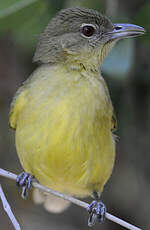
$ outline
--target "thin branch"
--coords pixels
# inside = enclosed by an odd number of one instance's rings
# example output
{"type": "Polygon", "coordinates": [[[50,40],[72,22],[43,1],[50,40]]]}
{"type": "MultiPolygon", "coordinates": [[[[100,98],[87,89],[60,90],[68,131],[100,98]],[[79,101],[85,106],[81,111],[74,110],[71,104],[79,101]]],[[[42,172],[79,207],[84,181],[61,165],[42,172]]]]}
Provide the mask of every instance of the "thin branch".
{"type": "MultiPolygon", "coordinates": [[[[33,181],[32,184],[33,187],[42,190],[44,192],[46,192],[52,194],[61,198],[69,201],[73,203],[86,209],[89,205],[88,203],[82,201],[67,195],[61,193],[44,186],[43,186],[37,182],[33,181]]],[[[112,215],[107,212],[106,214],[106,218],[126,228],[130,230],[141,230],[141,229],[128,223],[124,221],[119,218],[112,215]]],[[[0,168],[0,176],[2,176],[11,179],[16,180],[17,176],[17,175],[7,171],[0,168]]]]}
{"type": "Polygon", "coordinates": [[[1,185],[0,183],[0,197],[2,201],[3,207],[5,211],[9,217],[15,229],[16,230],[21,230],[21,228],[13,213],[9,204],[6,198],[1,185]]]}
{"type": "Polygon", "coordinates": [[[2,10],[0,10],[0,19],[8,16],[11,14],[12,14],[26,7],[31,4],[32,4],[38,0],[21,0],[19,1],[7,8],[2,10]]]}

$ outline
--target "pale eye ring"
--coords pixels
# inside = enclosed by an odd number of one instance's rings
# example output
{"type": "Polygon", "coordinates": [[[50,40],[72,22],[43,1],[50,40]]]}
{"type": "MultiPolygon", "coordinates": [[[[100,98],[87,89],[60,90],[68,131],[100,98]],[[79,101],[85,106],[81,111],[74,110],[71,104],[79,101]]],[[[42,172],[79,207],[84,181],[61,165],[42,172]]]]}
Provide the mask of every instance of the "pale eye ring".
{"type": "Polygon", "coordinates": [[[89,24],[83,24],[81,28],[81,33],[86,37],[90,37],[94,34],[95,30],[95,27],[93,25],[89,24]]]}

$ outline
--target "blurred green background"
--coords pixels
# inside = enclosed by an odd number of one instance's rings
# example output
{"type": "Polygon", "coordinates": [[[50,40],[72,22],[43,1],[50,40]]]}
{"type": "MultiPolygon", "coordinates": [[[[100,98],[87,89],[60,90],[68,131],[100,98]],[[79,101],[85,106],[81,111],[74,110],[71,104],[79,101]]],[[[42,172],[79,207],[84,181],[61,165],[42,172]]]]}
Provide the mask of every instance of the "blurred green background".
{"type": "MultiPolygon", "coordinates": [[[[60,9],[72,6],[81,6],[96,9],[110,17],[113,22],[121,22],[134,23],[144,27],[148,33],[145,36],[134,39],[127,39],[119,42],[105,61],[102,69],[103,75],[108,84],[115,109],[118,120],[118,129],[116,133],[118,135],[116,164],[111,178],[105,187],[102,197],[103,202],[105,203],[109,212],[144,229],[150,229],[149,206],[150,208],[150,185],[149,181],[150,173],[150,4],[149,0],[75,0],[1,0],[0,3],[0,167],[16,173],[21,172],[21,167],[17,157],[15,147],[14,132],[9,128],[8,121],[9,106],[15,91],[37,66],[32,63],[32,58],[39,35],[52,17],[60,9]]],[[[20,198],[20,194],[13,181],[6,179],[0,178],[0,181],[13,211],[21,224],[23,230],[46,230],[51,229],[55,230],[62,229],[68,230],[87,229],[87,213],[83,209],[73,205],[66,211],[62,214],[52,214],[45,211],[42,206],[33,205],[31,192],[26,202],[20,198]]],[[[0,228],[3,230],[12,230],[13,226],[4,211],[0,201],[0,228]]],[[[125,229],[107,220],[101,225],[97,225],[92,229],[115,230],[125,229]]]]}

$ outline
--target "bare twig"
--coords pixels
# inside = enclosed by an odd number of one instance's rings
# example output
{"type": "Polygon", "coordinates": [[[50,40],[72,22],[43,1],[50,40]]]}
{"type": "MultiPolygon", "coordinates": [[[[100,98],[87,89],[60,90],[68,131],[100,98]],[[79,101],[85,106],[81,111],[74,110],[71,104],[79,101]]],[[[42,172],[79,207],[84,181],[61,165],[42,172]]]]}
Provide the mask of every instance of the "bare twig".
{"type": "Polygon", "coordinates": [[[15,229],[16,230],[21,230],[21,228],[13,213],[9,204],[6,198],[1,185],[0,183],[0,197],[2,201],[3,207],[5,211],[9,217],[15,229]]]}
{"type": "Polygon", "coordinates": [[[31,4],[32,4],[38,0],[23,0],[16,2],[17,3],[11,5],[11,6],[5,9],[1,10],[0,11],[0,18],[3,18],[9,16],[9,15],[14,13],[26,7],[31,4]]]}
{"type": "MultiPolygon", "coordinates": [[[[52,194],[61,198],[69,201],[73,203],[86,209],[89,205],[88,203],[82,201],[67,195],[61,193],[44,186],[43,186],[37,182],[33,181],[32,184],[33,187],[36,188],[37,188],[45,192],[52,194]]],[[[124,221],[119,218],[112,215],[107,212],[106,214],[106,218],[126,228],[130,230],[141,230],[141,229],[128,223],[124,221]]],[[[16,180],[17,176],[17,175],[7,171],[0,168],[0,176],[2,176],[11,179],[16,180]]]]}

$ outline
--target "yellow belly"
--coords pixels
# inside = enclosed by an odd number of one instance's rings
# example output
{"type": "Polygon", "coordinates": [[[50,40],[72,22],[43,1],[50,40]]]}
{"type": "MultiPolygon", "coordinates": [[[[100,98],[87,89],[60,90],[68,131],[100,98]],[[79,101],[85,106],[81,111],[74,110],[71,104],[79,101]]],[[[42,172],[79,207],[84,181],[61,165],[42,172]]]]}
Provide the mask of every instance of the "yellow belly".
{"type": "MultiPolygon", "coordinates": [[[[27,97],[27,101],[21,110],[17,118],[16,137],[16,145],[18,154],[23,167],[26,171],[32,174],[38,179],[41,184],[52,188],[61,192],[77,196],[85,196],[89,195],[94,191],[101,191],[104,185],[110,176],[113,167],[115,155],[115,146],[111,131],[112,107],[107,96],[103,83],[95,78],[91,81],[80,76],[77,76],[77,73],[72,73],[72,78],[65,73],[61,73],[60,80],[58,74],[55,70],[55,76],[50,78],[46,77],[42,80],[39,76],[42,72],[35,72],[31,82],[29,84],[27,97]]],[[[47,72],[46,68],[43,72],[47,72]]]]}

